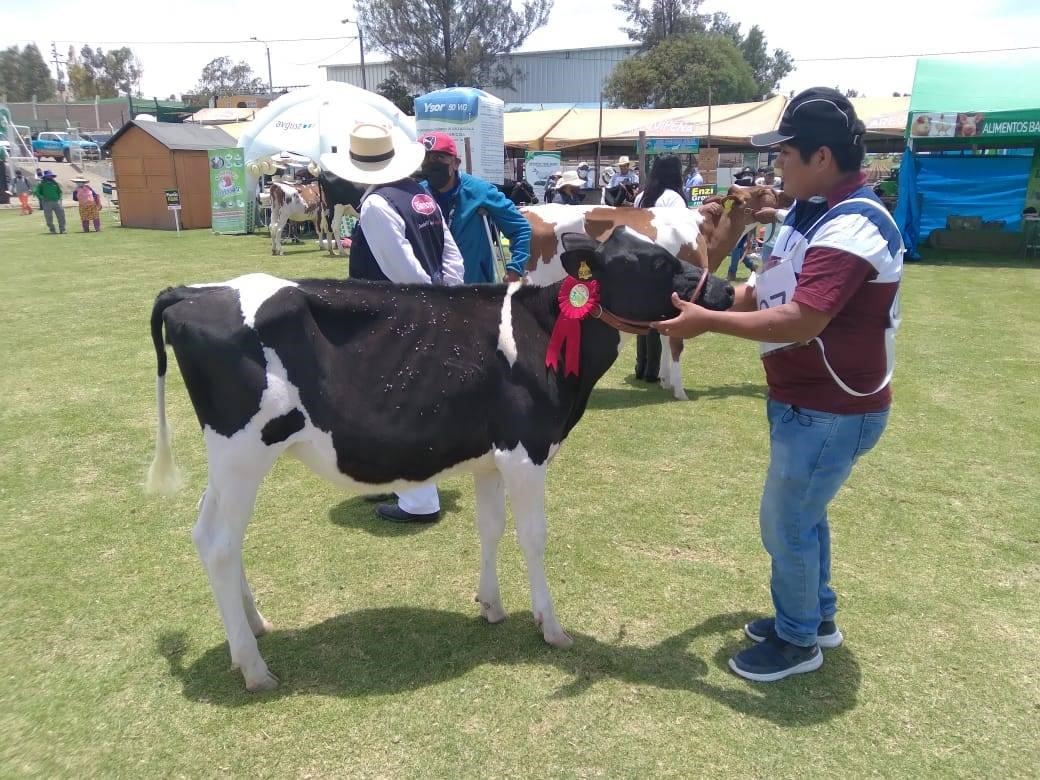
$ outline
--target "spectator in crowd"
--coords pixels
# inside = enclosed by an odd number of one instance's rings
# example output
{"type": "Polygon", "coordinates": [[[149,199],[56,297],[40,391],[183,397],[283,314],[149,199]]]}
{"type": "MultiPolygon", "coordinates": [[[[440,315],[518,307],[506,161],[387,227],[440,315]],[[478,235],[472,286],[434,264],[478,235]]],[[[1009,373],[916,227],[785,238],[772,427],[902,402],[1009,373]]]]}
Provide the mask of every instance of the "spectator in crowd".
{"type": "Polygon", "coordinates": [[[66,231],[66,215],[62,204],[63,192],[61,187],[56,180],[55,174],[50,170],[46,170],[41,173],[39,181],[33,191],[34,195],[39,199],[48,229],[51,234],[59,232],[63,235],[66,231]],[[58,229],[56,232],[54,220],[56,216],[58,229]]]}

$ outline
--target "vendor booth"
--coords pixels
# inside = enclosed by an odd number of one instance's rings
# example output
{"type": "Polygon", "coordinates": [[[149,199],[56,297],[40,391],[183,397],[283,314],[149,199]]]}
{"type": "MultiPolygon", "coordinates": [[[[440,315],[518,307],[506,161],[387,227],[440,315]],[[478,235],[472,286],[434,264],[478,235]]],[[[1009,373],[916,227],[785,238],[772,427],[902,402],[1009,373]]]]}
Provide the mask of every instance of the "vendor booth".
{"type": "Polygon", "coordinates": [[[1013,252],[1023,248],[1029,242],[1022,228],[1032,229],[1027,209],[1040,207],[1040,59],[973,60],[923,59],[918,61],[906,132],[907,146],[900,169],[899,199],[895,215],[911,257],[924,241],[937,248],[1013,252]]]}

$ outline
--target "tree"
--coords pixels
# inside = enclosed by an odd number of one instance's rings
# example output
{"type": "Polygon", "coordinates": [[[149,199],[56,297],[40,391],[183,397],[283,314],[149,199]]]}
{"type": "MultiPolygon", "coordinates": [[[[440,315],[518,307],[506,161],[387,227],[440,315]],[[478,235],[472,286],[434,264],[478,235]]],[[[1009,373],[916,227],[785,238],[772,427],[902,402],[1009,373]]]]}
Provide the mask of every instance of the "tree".
{"type": "Polygon", "coordinates": [[[525,0],[520,8],[514,10],[510,0],[355,0],[355,11],[367,42],[372,41],[372,48],[386,52],[390,56],[392,68],[408,83],[416,85],[425,91],[438,87],[461,85],[471,86],[512,87],[516,73],[495,60],[500,55],[520,47],[533,30],[545,25],[554,0],[525,0]]]}
{"type": "Polygon", "coordinates": [[[647,50],[669,37],[705,30],[705,17],[698,12],[703,0],[656,0],[648,7],[643,6],[639,0],[619,0],[614,8],[625,13],[628,26],[621,28],[633,40],[639,41],[643,50],[647,50]]]}
{"type": "Polygon", "coordinates": [[[94,49],[89,45],[84,45],[78,55],[70,46],[67,66],[69,87],[76,98],[85,99],[96,97],[111,98],[124,94],[129,95],[139,95],[139,84],[142,73],[141,65],[130,48],[124,47],[106,53],[100,48],[94,49]]]}
{"type": "Polygon", "coordinates": [[[201,95],[212,94],[219,95],[259,93],[265,91],[266,86],[260,78],[255,76],[249,64],[244,61],[240,61],[235,65],[229,57],[220,57],[210,61],[203,69],[198,83],[192,92],[201,95]]]}
{"type": "Polygon", "coordinates": [[[128,96],[133,95],[140,95],[139,84],[143,72],[139,61],[129,47],[122,47],[104,54],[104,77],[103,82],[110,87],[128,96]]]}
{"type": "Polygon", "coordinates": [[[14,102],[22,102],[32,100],[34,96],[39,100],[49,100],[55,96],[55,83],[50,70],[36,45],[31,43],[20,49],[16,46],[12,46],[0,53],[0,93],[6,94],[7,100],[14,102]]]}
{"type": "MultiPolygon", "coordinates": [[[[739,43],[740,49],[745,60],[750,66],[759,89],[759,99],[774,95],[781,80],[794,69],[793,59],[789,53],[781,49],[776,49],[769,55],[764,33],[758,25],[754,25],[739,43]]],[[[737,33],[739,36],[739,24],[737,33]]]]}
{"type": "Polygon", "coordinates": [[[396,72],[391,72],[388,78],[381,82],[377,87],[376,92],[391,102],[404,113],[410,116],[414,115],[414,101],[417,95],[404,83],[396,72]]]}
{"type": "Polygon", "coordinates": [[[775,93],[781,80],[793,70],[794,64],[790,54],[780,48],[769,53],[764,33],[758,25],[753,26],[746,35],[741,34],[740,25],[723,12],[708,14],[699,13],[702,0],[652,0],[649,7],[642,6],[639,0],[619,0],[615,7],[625,13],[630,26],[621,28],[634,40],[638,41],[644,53],[671,37],[697,32],[707,33],[732,41],[739,49],[743,57],[751,68],[758,87],[758,93],[753,99],[762,99],[775,93]]]}
{"type": "Polygon", "coordinates": [[[667,38],[647,52],[620,62],[605,86],[605,94],[612,104],[632,108],[667,108],[708,104],[708,88],[712,88],[712,100],[716,103],[744,102],[757,99],[759,89],[751,69],[735,43],[727,37],[702,33],[691,33],[687,35],[667,38]]]}
{"type": "Polygon", "coordinates": [[[855,89],[846,89],[843,93],[846,98],[856,98],[861,96],[859,91],[855,89]]]}

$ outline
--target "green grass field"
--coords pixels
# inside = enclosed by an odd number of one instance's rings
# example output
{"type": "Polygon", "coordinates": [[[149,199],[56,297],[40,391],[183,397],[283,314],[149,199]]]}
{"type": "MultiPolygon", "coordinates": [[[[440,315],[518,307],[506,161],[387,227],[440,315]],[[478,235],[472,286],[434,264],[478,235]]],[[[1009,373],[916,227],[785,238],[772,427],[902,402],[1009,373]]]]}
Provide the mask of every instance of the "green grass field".
{"type": "Polygon", "coordinates": [[[577,641],[568,652],[548,649],[532,622],[522,558],[510,531],[502,546],[500,573],[508,621],[495,627],[481,623],[473,599],[479,566],[472,483],[461,477],[441,484],[445,518],[433,527],[401,528],[374,521],[371,505],[339,493],[291,460],[281,462],[263,486],[246,544],[246,566],[262,610],[276,628],[259,646],[283,685],[271,694],[251,696],[230,666],[223,630],[189,535],[206,474],[202,441],[178,372],[171,370],[167,406],[187,487],[173,498],[146,497],[141,485],[153,449],[155,359],[147,326],[154,294],[169,284],[222,280],[252,270],[287,276],[343,275],[344,265],[304,246],[273,259],[265,238],[123,230],[110,224],[102,234],[46,236],[41,217],[0,216],[0,347],[0,540],[4,595],[0,602],[0,776],[529,777],[1028,777],[1040,766],[1040,524],[1040,266],[1034,262],[936,259],[907,267],[895,404],[888,432],[833,504],[834,570],[846,646],[828,652],[821,671],[771,685],[750,684],[729,673],[724,662],[743,643],[741,624],[769,608],[768,561],[758,539],[757,508],[767,455],[763,377],[754,344],[711,335],[688,345],[685,364],[688,404],[632,380],[632,345],[594,392],[589,410],[550,470],[548,574],[561,620],[577,641]]]}

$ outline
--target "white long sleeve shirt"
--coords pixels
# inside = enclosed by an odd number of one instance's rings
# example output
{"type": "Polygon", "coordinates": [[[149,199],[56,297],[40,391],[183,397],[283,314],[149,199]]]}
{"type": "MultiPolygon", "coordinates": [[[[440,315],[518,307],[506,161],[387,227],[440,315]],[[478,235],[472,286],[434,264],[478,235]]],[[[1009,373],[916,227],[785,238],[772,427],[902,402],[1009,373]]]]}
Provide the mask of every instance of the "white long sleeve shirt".
{"type": "MultiPolygon", "coordinates": [[[[377,193],[373,194],[366,193],[360,210],[360,225],[369,246],[381,270],[391,282],[431,284],[431,279],[418,260],[411,245],[406,236],[404,220],[388,201],[377,193]]],[[[445,220],[444,225],[444,248],[442,270],[444,283],[449,286],[462,285],[464,277],[463,258],[445,220]]]]}

